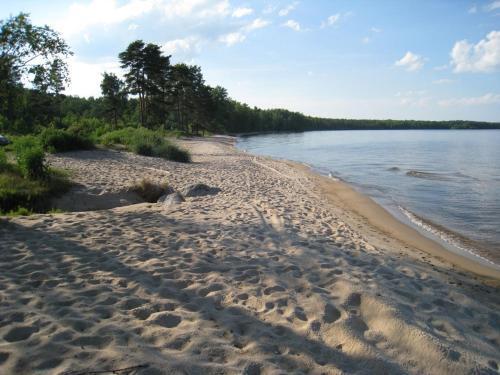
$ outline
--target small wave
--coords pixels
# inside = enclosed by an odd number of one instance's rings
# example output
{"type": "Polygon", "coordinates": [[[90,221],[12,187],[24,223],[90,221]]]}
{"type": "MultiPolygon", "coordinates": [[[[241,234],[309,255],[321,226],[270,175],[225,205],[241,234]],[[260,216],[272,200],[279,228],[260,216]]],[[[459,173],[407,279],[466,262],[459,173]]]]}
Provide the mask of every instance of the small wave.
{"type": "Polygon", "coordinates": [[[444,173],[428,172],[416,170],[410,170],[406,172],[407,176],[418,178],[431,180],[446,181],[460,180],[479,181],[477,178],[464,174],[460,172],[448,173],[444,173]]]}
{"type": "Polygon", "coordinates": [[[483,261],[493,265],[498,266],[496,263],[483,256],[479,255],[474,248],[473,248],[463,243],[468,241],[464,238],[460,238],[462,237],[457,234],[452,232],[443,227],[418,216],[417,215],[401,206],[398,206],[402,213],[414,224],[428,232],[436,236],[445,242],[462,251],[482,260],[483,261]]]}
{"type": "Polygon", "coordinates": [[[415,170],[411,170],[406,172],[406,175],[412,177],[431,180],[436,180],[447,181],[453,179],[448,175],[431,172],[427,172],[415,170]]]}
{"type": "Polygon", "coordinates": [[[387,171],[396,172],[400,171],[401,169],[398,167],[391,167],[387,169],[387,171]]]}

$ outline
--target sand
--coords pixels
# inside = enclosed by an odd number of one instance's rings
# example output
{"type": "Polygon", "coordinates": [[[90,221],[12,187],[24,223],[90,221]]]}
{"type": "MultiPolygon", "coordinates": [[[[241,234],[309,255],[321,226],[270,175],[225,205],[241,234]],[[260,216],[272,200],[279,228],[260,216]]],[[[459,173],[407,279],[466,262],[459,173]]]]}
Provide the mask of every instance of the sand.
{"type": "Polygon", "coordinates": [[[130,373],[141,374],[496,374],[500,355],[500,296],[494,275],[471,269],[466,261],[450,259],[417,238],[411,241],[387,223],[377,226],[376,216],[364,215],[358,199],[351,201],[338,188],[296,164],[255,156],[237,151],[229,138],[216,138],[181,142],[193,151],[194,163],[186,165],[114,151],[90,151],[62,154],[49,159],[54,166],[69,168],[78,187],[59,203],[63,207],[85,211],[0,220],[0,374],[42,374],[81,373],[141,366],[130,373]],[[193,183],[203,183],[222,189],[217,195],[189,198],[181,204],[164,207],[158,204],[135,203],[128,187],[144,177],[161,182],[167,181],[177,190],[193,183]]]}

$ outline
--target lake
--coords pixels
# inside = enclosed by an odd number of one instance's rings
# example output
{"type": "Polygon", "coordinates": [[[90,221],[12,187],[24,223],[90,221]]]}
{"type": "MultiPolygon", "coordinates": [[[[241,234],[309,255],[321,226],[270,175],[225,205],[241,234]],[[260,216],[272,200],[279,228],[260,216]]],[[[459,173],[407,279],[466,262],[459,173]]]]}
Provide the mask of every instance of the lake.
{"type": "Polygon", "coordinates": [[[270,134],[238,138],[238,147],[254,154],[264,155],[306,163],[320,173],[344,180],[371,197],[399,219],[413,226],[426,235],[449,246],[485,257],[500,265],[500,130],[379,130],[375,131],[320,131],[300,133],[270,134]]]}

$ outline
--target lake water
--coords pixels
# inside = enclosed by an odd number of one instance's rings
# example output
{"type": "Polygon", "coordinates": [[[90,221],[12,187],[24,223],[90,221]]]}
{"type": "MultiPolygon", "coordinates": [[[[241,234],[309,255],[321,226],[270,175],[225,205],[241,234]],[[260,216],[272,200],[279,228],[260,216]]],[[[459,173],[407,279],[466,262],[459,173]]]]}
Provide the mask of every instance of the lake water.
{"type": "Polygon", "coordinates": [[[238,147],[252,153],[307,163],[320,173],[340,178],[371,197],[398,218],[412,225],[425,234],[444,243],[448,246],[485,257],[500,265],[500,130],[380,130],[376,131],[324,131],[284,134],[270,134],[239,138],[238,147]]]}

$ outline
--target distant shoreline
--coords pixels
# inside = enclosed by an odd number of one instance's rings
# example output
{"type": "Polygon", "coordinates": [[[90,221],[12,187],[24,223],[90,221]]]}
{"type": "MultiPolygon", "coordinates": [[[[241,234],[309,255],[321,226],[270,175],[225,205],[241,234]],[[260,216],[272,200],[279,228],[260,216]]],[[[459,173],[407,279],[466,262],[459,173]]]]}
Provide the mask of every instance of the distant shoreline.
{"type": "Polygon", "coordinates": [[[422,130],[434,131],[443,130],[457,130],[461,131],[480,130],[500,130],[500,124],[498,124],[497,127],[485,128],[424,128],[426,127],[418,128],[368,128],[364,129],[360,128],[330,129],[322,129],[300,130],[266,131],[258,132],[236,133],[228,133],[229,136],[238,137],[248,137],[262,135],[276,134],[297,133],[301,133],[317,131],[383,131],[387,130],[394,131],[398,131],[405,130],[403,131],[422,130]]]}

